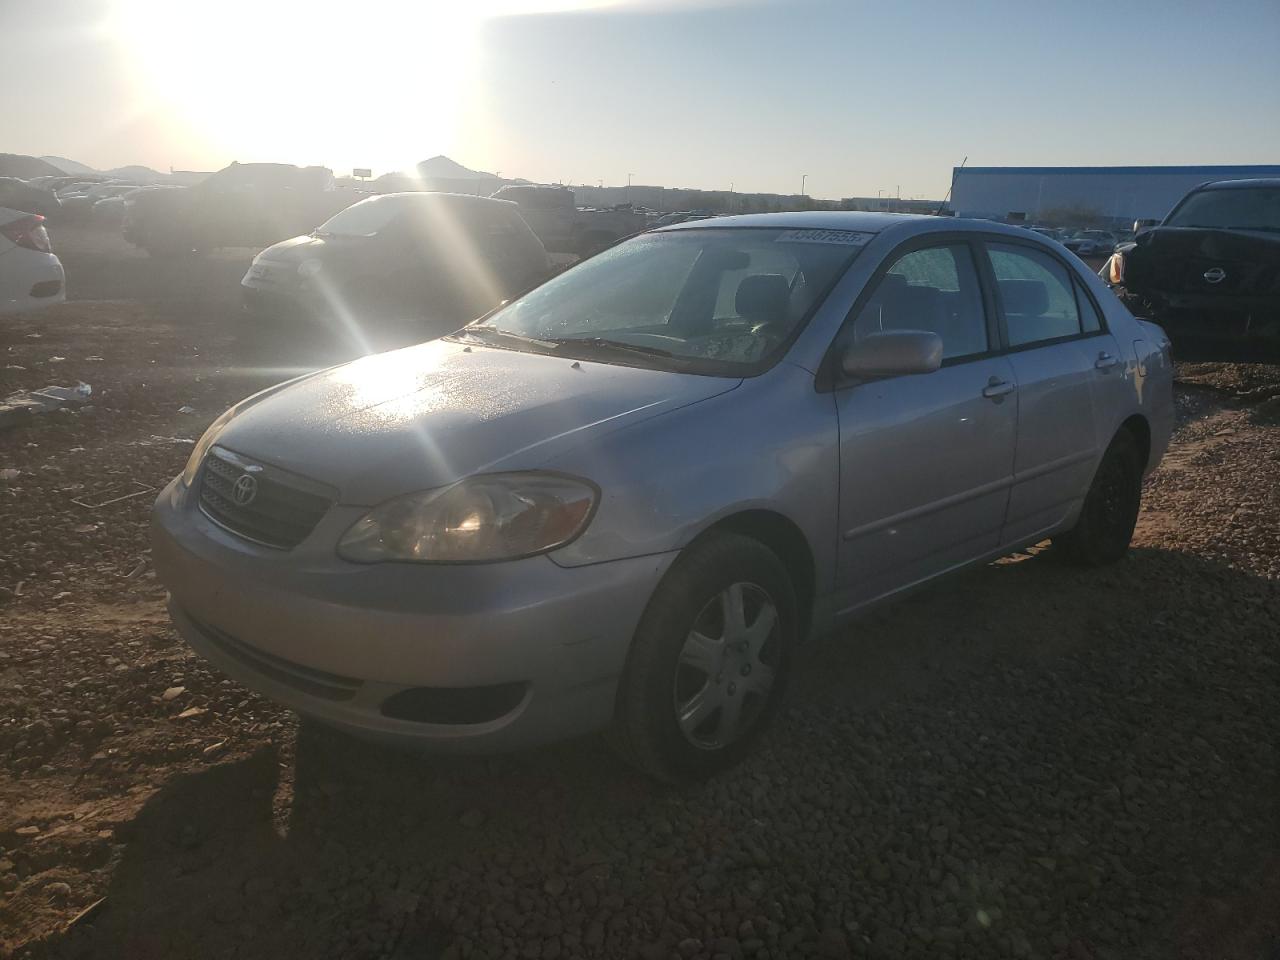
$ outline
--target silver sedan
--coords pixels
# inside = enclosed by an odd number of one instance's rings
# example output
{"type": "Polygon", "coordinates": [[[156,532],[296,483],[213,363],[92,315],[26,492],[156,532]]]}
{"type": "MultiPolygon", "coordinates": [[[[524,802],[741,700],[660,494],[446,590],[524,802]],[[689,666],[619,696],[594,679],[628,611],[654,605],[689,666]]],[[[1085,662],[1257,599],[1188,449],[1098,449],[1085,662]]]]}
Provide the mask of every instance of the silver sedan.
{"type": "Polygon", "coordinates": [[[192,647],[243,683],[319,720],[357,734],[435,749],[500,750],[608,728],[626,758],[665,780],[704,777],[747,752],[779,705],[797,645],[918,584],[1051,537],[1065,556],[1091,566],[1121,559],[1134,531],[1143,475],[1161,460],[1173,423],[1169,343],[1160,327],[1133,318],[1095,275],[1044,237],[990,222],[856,213],[792,213],[703,220],[651,232],[609,249],[447,338],[311,374],[244,400],[215,421],[154,508],[154,555],[177,625],[192,647]]]}

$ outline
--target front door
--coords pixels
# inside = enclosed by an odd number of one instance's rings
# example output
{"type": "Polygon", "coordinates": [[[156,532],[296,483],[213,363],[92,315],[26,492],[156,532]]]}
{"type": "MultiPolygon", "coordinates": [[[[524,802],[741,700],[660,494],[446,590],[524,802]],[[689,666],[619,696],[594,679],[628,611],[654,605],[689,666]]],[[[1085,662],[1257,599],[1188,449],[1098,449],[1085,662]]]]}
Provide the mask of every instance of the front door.
{"type": "Polygon", "coordinates": [[[839,610],[846,611],[991,552],[997,547],[1012,478],[1017,408],[1016,383],[1008,358],[991,355],[994,329],[988,321],[971,246],[964,241],[916,248],[893,258],[841,332],[841,348],[876,330],[913,329],[937,332],[944,342],[943,366],[933,373],[842,384],[835,390],[840,433],[839,610]]]}

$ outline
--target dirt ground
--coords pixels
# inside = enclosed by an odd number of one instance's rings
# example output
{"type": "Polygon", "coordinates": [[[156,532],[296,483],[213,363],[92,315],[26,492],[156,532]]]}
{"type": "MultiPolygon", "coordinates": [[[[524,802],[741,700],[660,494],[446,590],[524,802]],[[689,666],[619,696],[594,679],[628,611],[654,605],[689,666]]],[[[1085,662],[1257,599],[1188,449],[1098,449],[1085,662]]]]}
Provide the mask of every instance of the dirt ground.
{"type": "Polygon", "coordinates": [[[70,229],[54,233],[73,301],[38,315],[0,318],[0,398],[17,389],[90,383],[90,404],[0,432],[0,618],[0,956],[169,958],[388,957],[1015,957],[1255,959],[1280,955],[1280,409],[1280,367],[1217,360],[1210,344],[1180,358],[1179,431],[1165,463],[1149,481],[1133,555],[1108,570],[1076,571],[1041,548],[965,574],[812,644],[775,729],[749,763],[712,783],[682,791],[660,788],[620,765],[596,738],[511,757],[439,760],[377,750],[309,725],[225,679],[185,648],[169,625],[148,556],[148,515],[154,492],[181,469],[196,437],[225,406],[261,387],[360,350],[360,344],[299,328],[267,334],[248,328],[237,310],[238,283],[252,250],[160,267],[110,235],[70,229]]]}

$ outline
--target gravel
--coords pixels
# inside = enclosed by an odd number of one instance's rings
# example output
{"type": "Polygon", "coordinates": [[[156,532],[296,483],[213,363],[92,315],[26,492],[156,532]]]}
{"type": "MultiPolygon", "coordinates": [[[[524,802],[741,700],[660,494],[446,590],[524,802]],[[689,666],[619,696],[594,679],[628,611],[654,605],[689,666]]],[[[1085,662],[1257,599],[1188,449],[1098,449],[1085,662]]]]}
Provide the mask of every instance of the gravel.
{"type": "Polygon", "coordinates": [[[0,345],[17,390],[53,381],[46,358],[94,386],[94,408],[0,434],[0,467],[23,471],[0,487],[0,956],[34,957],[653,958],[1259,958],[1280,944],[1280,834],[1277,745],[1280,741],[1280,431],[1264,408],[1280,391],[1280,369],[1236,363],[1184,363],[1177,439],[1166,464],[1149,481],[1134,550],[1122,564],[1081,572],[1038,548],[945,582],[807,648],[784,712],[754,758],[713,782],[680,791],[659,787],[620,765],[596,737],[532,753],[490,758],[420,758],[372,748],[305,723],[228,681],[186,651],[166,622],[161,591],[146,564],[146,496],[89,514],[69,503],[74,485],[135,478],[156,486],[181,468],[189,440],[237,395],[268,379],[269,359],[234,335],[225,280],[243,266],[234,256],[203,262],[187,288],[156,280],[107,238],[54,236],[79,295],[130,299],[76,303],[0,325],[0,345]]]}

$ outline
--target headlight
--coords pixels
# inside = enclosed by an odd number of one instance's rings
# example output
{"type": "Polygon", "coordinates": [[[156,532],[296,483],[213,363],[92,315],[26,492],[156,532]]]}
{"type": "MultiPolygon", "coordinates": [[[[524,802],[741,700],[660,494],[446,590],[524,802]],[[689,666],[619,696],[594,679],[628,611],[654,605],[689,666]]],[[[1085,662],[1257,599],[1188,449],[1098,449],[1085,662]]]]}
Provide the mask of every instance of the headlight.
{"type": "Polygon", "coordinates": [[[181,476],[183,484],[188,487],[193,483],[200,466],[206,454],[228,422],[238,413],[238,406],[233,406],[222,414],[208,427],[195,446],[181,476]]]}
{"type": "Polygon", "coordinates": [[[345,559],[363,563],[402,561],[429,563],[476,563],[516,559],[550,551],[575,539],[588,524],[597,501],[597,488],[585,481],[555,474],[531,472],[483,475],[464,480],[449,487],[401,497],[374,508],[351,527],[339,543],[338,554],[345,559]]]}

